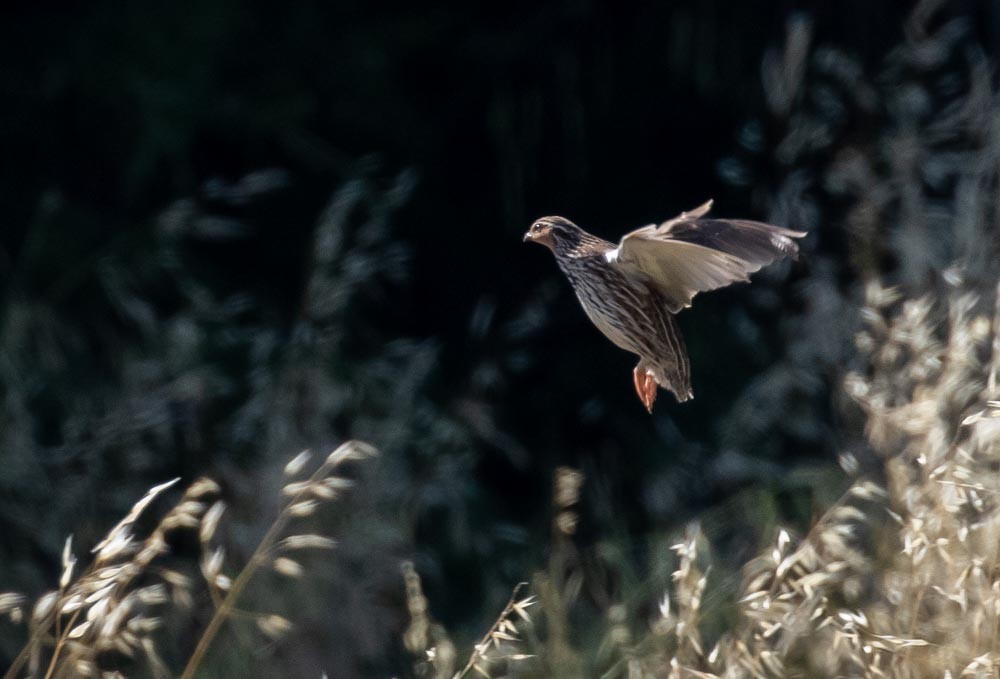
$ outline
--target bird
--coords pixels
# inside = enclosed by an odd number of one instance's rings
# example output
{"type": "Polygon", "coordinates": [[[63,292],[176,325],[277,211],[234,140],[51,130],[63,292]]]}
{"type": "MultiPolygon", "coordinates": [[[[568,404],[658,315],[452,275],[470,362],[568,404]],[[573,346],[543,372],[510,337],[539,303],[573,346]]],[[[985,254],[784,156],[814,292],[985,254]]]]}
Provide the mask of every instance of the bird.
{"type": "Polygon", "coordinates": [[[799,249],[796,240],[807,233],[750,220],[705,218],[712,206],[712,200],[660,224],[649,224],[625,234],[617,245],[590,234],[562,216],[549,216],[534,221],[522,241],[541,244],[551,250],[591,322],[614,344],[640,358],[633,372],[633,384],[641,402],[651,415],[658,387],[668,389],[680,403],[693,398],[688,354],[675,315],[690,306],[696,294],[749,280],[749,275],[778,260],[797,257],[799,249]]]}

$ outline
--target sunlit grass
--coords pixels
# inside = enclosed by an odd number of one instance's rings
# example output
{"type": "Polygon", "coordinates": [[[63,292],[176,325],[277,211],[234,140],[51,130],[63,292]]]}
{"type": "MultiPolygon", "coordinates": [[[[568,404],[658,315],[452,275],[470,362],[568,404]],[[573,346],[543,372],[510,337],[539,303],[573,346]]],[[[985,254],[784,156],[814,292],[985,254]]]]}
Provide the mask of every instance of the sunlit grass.
{"type": "MultiPolygon", "coordinates": [[[[483,676],[721,677],[832,676],[898,677],[993,676],[1000,670],[1000,439],[1000,299],[973,294],[953,277],[940,298],[905,299],[898,291],[871,284],[866,292],[865,328],[856,340],[867,367],[848,376],[844,387],[865,412],[868,445],[883,467],[861,478],[800,538],[780,529],[771,548],[743,566],[743,582],[733,604],[737,613],[720,634],[718,621],[705,618],[700,604],[711,591],[709,547],[695,524],[676,544],[672,583],[656,601],[615,601],[612,591],[602,612],[583,603],[581,589],[594,586],[579,559],[569,563],[564,556],[572,539],[579,483],[566,490],[568,470],[556,475],[551,563],[534,577],[539,610],[503,628],[512,603],[477,648],[461,676],[471,668],[483,676]],[[586,627],[603,628],[601,645],[582,644],[586,627]],[[497,638],[498,628],[511,632],[497,638]]],[[[416,674],[436,678],[452,676],[457,654],[441,628],[418,644],[408,638],[406,647],[418,654],[416,674]]],[[[432,626],[417,576],[407,567],[412,629],[432,626]]],[[[854,474],[857,465],[846,456],[845,471],[854,474]]]]}
{"type": "Polygon", "coordinates": [[[137,534],[136,521],[159,496],[178,483],[177,479],[152,488],[93,550],[86,568],[79,573],[71,539],[66,542],[59,588],[44,594],[30,607],[23,596],[0,593],[0,611],[16,622],[27,621],[28,640],[4,676],[8,679],[23,677],[112,677],[140,675],[159,677],[195,677],[222,626],[235,619],[251,621],[266,639],[277,640],[294,631],[294,622],[276,613],[244,610],[243,594],[250,581],[265,568],[293,580],[306,575],[296,556],[303,550],[331,550],[337,543],[325,535],[294,533],[295,521],[311,515],[323,504],[335,500],[352,482],[336,473],[344,462],[372,457],[376,451],[366,444],[352,441],[337,448],[311,473],[302,479],[311,457],[305,452],[286,465],[283,507],[245,564],[235,569],[226,562],[224,550],[214,539],[225,509],[217,483],[205,478],[193,483],[146,537],[137,534]],[[211,601],[212,614],[196,636],[183,669],[168,667],[158,650],[166,621],[191,623],[191,616],[199,613],[193,602],[208,597],[211,601]],[[167,562],[171,544],[183,532],[192,533],[199,545],[200,558],[194,563],[184,559],[181,569],[167,562]]]}

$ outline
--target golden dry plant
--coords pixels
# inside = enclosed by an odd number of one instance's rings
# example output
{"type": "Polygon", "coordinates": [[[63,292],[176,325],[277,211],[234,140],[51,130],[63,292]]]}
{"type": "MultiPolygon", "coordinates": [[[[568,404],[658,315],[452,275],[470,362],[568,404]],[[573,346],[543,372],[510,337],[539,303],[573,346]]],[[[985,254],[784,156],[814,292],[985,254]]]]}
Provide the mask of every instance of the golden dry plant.
{"type": "Polygon", "coordinates": [[[251,619],[264,636],[275,641],[291,630],[293,622],[278,614],[240,610],[241,595],[254,576],[267,569],[294,579],[305,574],[296,554],[303,550],[332,549],[336,541],[324,535],[295,533],[294,522],[315,513],[322,504],[335,499],[352,482],[337,473],[344,462],[372,457],[377,452],[367,444],[351,440],[332,451],[311,474],[306,475],[312,455],[306,450],[285,465],[284,501],[278,515],[240,571],[230,577],[223,548],[216,544],[215,535],[226,506],[219,498],[220,486],[206,477],[195,481],[145,538],[138,536],[136,524],[142,514],[159,496],[180,482],[178,478],[150,489],[94,549],[91,563],[80,572],[70,538],[66,541],[59,587],[39,597],[29,609],[24,596],[8,593],[0,594],[0,613],[17,622],[27,618],[28,640],[5,675],[5,679],[89,677],[124,677],[132,667],[143,676],[172,677],[179,674],[167,665],[157,647],[167,615],[191,614],[194,598],[207,591],[213,605],[212,615],[196,641],[179,676],[194,677],[222,626],[233,618],[251,619]],[[199,564],[185,572],[169,560],[171,544],[181,531],[189,533],[199,542],[199,564]]]}
{"type": "Polygon", "coordinates": [[[865,324],[856,341],[868,368],[848,374],[845,388],[865,413],[868,445],[884,466],[878,482],[861,477],[800,541],[781,529],[771,550],[746,565],[734,624],[706,649],[699,638],[698,605],[707,584],[697,563],[699,535],[695,529],[676,548],[680,557],[672,588],[646,634],[605,677],[645,677],[996,677],[1000,671],[1000,506],[1000,289],[988,299],[968,291],[954,271],[946,273],[947,289],[941,296],[906,299],[897,291],[872,282],[866,289],[865,324]]]}
{"type": "MultiPolygon", "coordinates": [[[[411,621],[405,641],[410,651],[426,656],[417,664],[417,675],[445,679],[472,672],[491,677],[715,678],[826,677],[997,677],[1000,667],[1000,289],[964,284],[957,272],[949,270],[939,294],[907,299],[901,292],[872,282],[865,290],[864,328],[855,339],[864,367],[848,374],[844,388],[865,415],[868,468],[800,539],[786,529],[777,529],[773,545],[742,568],[742,585],[721,626],[718,604],[706,610],[703,601],[728,597],[724,581],[710,577],[709,544],[695,522],[674,546],[672,582],[660,601],[638,601],[635,592],[604,592],[598,644],[588,644],[597,619],[582,600],[581,591],[594,601],[595,581],[573,540],[583,475],[562,467],[554,475],[552,537],[548,565],[533,578],[539,610],[532,625],[517,623],[510,612],[520,613],[517,592],[463,669],[456,672],[455,650],[442,628],[430,622],[418,577],[410,564],[404,567],[411,621]],[[528,663],[510,663],[513,658],[535,658],[528,663]]],[[[841,456],[847,473],[857,474],[859,451],[841,456]]],[[[635,591],[649,591],[655,583],[640,583],[635,591]]]]}
{"type": "Polygon", "coordinates": [[[494,623],[475,646],[464,665],[456,671],[457,657],[455,648],[441,625],[432,622],[429,615],[427,599],[423,594],[420,579],[411,562],[404,562],[401,567],[406,588],[407,607],[410,615],[410,624],[403,637],[405,648],[417,657],[414,670],[417,676],[438,679],[458,679],[476,675],[484,677],[503,676],[518,662],[532,658],[531,654],[520,652],[524,634],[532,624],[528,611],[537,601],[534,595],[521,597],[527,583],[516,584],[509,600],[494,623]],[[494,671],[502,671],[498,676],[494,671]]]}

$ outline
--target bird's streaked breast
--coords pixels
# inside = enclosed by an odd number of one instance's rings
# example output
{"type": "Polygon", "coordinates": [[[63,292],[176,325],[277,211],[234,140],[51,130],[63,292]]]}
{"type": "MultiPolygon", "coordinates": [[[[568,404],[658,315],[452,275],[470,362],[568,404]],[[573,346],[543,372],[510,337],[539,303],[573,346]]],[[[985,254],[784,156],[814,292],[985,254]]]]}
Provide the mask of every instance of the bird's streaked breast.
{"type": "Polygon", "coordinates": [[[609,339],[620,348],[636,353],[648,351],[649,347],[641,346],[637,341],[642,336],[635,333],[635,326],[649,328],[657,323],[650,316],[648,302],[648,291],[638,286],[607,264],[605,253],[586,257],[559,259],[559,265],[569,280],[580,303],[591,322],[609,339]]]}

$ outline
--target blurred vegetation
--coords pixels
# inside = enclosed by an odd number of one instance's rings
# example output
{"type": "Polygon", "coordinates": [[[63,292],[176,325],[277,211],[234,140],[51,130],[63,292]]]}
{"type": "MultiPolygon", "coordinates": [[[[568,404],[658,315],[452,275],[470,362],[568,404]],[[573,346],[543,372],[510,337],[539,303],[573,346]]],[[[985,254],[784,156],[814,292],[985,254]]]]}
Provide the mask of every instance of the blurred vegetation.
{"type": "MultiPolygon", "coordinates": [[[[506,673],[501,655],[531,655],[508,669],[529,676],[659,676],[679,668],[740,676],[763,657],[804,672],[877,674],[912,661],[911,677],[958,673],[994,646],[975,617],[965,619],[977,641],[955,646],[946,634],[958,563],[988,574],[995,555],[969,552],[992,534],[989,470],[996,443],[983,428],[996,385],[994,311],[998,255],[996,93],[988,6],[944,2],[807,4],[682,2],[627,13],[577,1],[488,9],[308,3],[247,6],[215,1],[159,9],[102,5],[14,10],[0,30],[4,92],[0,257],[0,589],[25,593],[0,613],[40,600],[66,570],[60,556],[70,533],[79,559],[152,487],[171,478],[213,477],[226,504],[226,564],[245,564],[282,506],[283,466],[298,450],[326,451],[351,438],[371,442],[382,454],[358,466],[355,491],[306,521],[309,531],[338,539],[337,551],[302,557],[304,576],[251,582],[254,610],[292,620],[295,632],[261,645],[239,624],[223,629],[202,666],[206,676],[451,676],[485,632],[493,645],[467,667],[506,673]],[[809,231],[801,261],[761,272],[752,284],[704,296],[681,320],[693,360],[695,402],[666,405],[650,419],[630,391],[630,360],[591,329],[551,262],[518,246],[531,217],[560,212],[607,238],[711,198],[722,216],[753,216],[809,231]],[[819,658],[801,644],[819,631],[802,622],[828,619],[834,652],[819,658]],[[746,600],[765,573],[776,613],[763,615],[746,600]],[[838,573],[817,596],[793,583],[825,568],[838,573]],[[930,540],[948,565],[913,562],[914,540],[930,540]],[[975,476],[981,502],[940,495],[975,476]],[[491,625],[520,580],[530,582],[503,613],[518,632],[491,625]],[[853,537],[831,554],[816,544],[826,530],[853,537]],[[529,639],[516,605],[530,595],[535,626],[529,639]],[[771,563],[751,560],[777,540],[771,563]],[[940,543],[963,529],[976,540],[940,543]],[[883,504],[903,527],[885,528],[883,504]],[[875,634],[890,648],[854,643],[875,634]],[[792,556],[803,571],[776,571],[792,556]]],[[[211,578],[158,637],[163,662],[176,674],[212,615],[211,578]]],[[[25,625],[0,622],[0,659],[14,659],[31,632],[25,625]]],[[[180,535],[163,558],[195,565],[207,546],[180,535]]],[[[976,584],[962,610],[989,610],[989,579],[976,584]]],[[[141,676],[148,669],[115,655],[97,664],[141,676]]]]}

